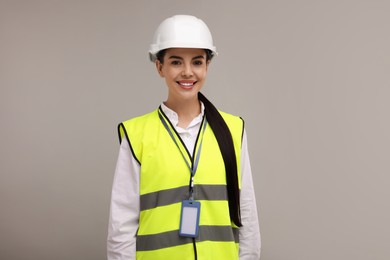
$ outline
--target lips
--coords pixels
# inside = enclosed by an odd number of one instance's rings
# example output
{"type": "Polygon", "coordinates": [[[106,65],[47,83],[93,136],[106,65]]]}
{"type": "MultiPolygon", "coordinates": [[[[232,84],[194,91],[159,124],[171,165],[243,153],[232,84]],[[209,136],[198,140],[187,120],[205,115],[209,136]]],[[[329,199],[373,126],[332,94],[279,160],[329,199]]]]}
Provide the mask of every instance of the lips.
{"type": "Polygon", "coordinates": [[[188,80],[180,80],[182,81],[177,81],[177,82],[180,86],[181,87],[187,89],[191,89],[196,83],[196,81],[188,80]]]}

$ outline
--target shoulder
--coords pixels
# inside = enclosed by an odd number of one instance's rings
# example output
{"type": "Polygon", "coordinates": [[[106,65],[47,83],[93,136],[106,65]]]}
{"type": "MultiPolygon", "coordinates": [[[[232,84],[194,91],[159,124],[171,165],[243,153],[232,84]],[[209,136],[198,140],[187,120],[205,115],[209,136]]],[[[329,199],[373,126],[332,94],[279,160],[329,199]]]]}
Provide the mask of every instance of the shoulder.
{"type": "Polygon", "coordinates": [[[142,159],[141,154],[144,138],[147,137],[154,136],[154,132],[157,127],[159,120],[158,113],[157,109],[149,113],[135,117],[131,119],[124,121],[118,125],[118,133],[120,144],[123,138],[126,139],[130,147],[132,153],[137,162],[140,164],[142,159]]]}
{"type": "Polygon", "coordinates": [[[218,110],[221,115],[227,124],[232,124],[244,126],[244,121],[242,117],[228,113],[227,113],[223,111],[218,110]]]}
{"type": "Polygon", "coordinates": [[[245,125],[244,121],[241,117],[231,114],[221,111],[219,111],[219,112],[229,128],[230,132],[231,131],[233,138],[233,139],[242,140],[244,132],[245,125]]]}
{"type": "Polygon", "coordinates": [[[145,123],[156,118],[158,118],[158,109],[157,109],[153,111],[143,115],[139,116],[126,120],[121,123],[122,124],[126,126],[129,125],[140,124],[145,123]]]}
{"type": "Polygon", "coordinates": [[[124,136],[126,136],[127,140],[130,142],[131,137],[136,136],[140,137],[144,132],[145,128],[153,129],[153,125],[157,123],[158,121],[158,109],[146,114],[129,119],[118,124],[118,130],[119,140],[121,141],[124,136]],[[150,126],[152,127],[147,127],[150,126]]]}

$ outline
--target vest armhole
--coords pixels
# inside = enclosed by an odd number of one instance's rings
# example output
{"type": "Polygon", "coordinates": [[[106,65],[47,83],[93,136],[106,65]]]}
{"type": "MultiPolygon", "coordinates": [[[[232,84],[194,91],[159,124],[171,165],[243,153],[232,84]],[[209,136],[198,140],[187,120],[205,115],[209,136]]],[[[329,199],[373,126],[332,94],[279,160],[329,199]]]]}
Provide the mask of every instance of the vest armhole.
{"type": "Polygon", "coordinates": [[[118,133],[119,141],[120,145],[123,139],[123,136],[125,136],[130,148],[132,154],[134,158],[138,163],[140,166],[141,164],[139,160],[136,156],[132,146],[129,138],[125,127],[123,123],[120,123],[118,126],[118,133]]]}
{"type": "Polygon", "coordinates": [[[242,127],[241,140],[241,146],[242,144],[244,134],[245,126],[245,122],[243,118],[242,117],[238,117],[241,119],[242,123],[242,127]]]}

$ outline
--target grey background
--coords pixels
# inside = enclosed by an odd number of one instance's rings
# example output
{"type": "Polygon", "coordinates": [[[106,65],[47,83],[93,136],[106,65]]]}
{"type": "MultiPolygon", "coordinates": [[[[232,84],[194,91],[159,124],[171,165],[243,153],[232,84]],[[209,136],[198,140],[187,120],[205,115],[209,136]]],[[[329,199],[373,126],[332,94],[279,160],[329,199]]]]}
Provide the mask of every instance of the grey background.
{"type": "Polygon", "coordinates": [[[0,0],[0,235],[0,259],[105,259],[105,244],[111,187],[118,149],[116,126],[118,122],[154,110],[166,96],[166,87],[147,58],[147,52],[154,30],[164,18],[178,13],[195,15],[206,21],[212,31],[219,55],[211,64],[204,92],[220,109],[245,118],[255,184],[262,238],[262,260],[390,259],[389,159],[390,149],[389,95],[390,43],[390,2],[377,0],[281,1],[208,1],[204,0],[134,1],[44,1],[0,0]]]}

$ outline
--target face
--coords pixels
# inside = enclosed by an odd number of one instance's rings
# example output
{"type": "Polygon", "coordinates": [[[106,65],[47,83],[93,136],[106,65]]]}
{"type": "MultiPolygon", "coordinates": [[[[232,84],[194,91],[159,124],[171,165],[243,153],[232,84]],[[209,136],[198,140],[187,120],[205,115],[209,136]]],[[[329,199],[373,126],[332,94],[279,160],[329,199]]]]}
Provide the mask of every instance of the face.
{"type": "Polygon", "coordinates": [[[160,76],[164,78],[168,87],[168,98],[167,102],[180,102],[197,100],[197,94],[201,89],[205,81],[209,62],[206,59],[206,53],[204,49],[186,48],[172,48],[166,50],[162,64],[158,59],[156,63],[157,70],[160,76]]]}

